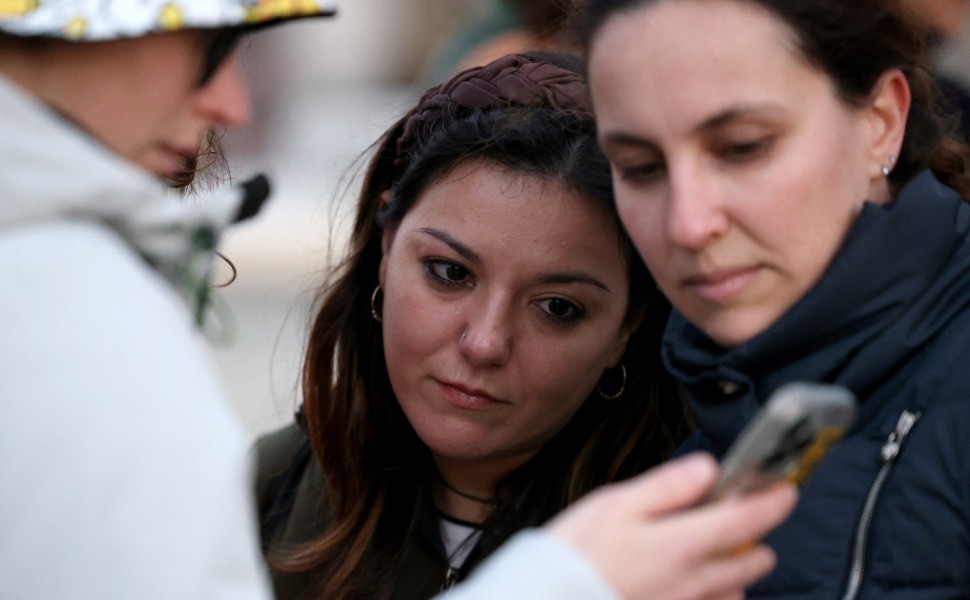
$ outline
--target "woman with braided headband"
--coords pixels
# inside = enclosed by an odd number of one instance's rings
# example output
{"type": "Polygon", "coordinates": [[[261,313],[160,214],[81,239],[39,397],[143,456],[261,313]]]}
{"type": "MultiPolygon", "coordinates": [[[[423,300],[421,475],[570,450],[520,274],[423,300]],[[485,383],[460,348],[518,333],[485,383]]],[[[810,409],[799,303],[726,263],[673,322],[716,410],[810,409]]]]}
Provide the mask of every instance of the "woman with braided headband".
{"type": "Polygon", "coordinates": [[[322,598],[369,597],[428,598],[460,578],[517,530],[542,523],[564,506],[599,484],[631,476],[664,459],[689,430],[689,418],[677,389],[662,373],[657,356],[660,327],[669,311],[620,228],[612,204],[609,171],[597,147],[578,59],[562,56],[513,55],[465,72],[432,90],[383,137],[369,168],[360,198],[350,254],[333,283],[324,288],[305,359],[302,429],[294,425],[261,441],[261,505],[264,539],[280,598],[297,598],[310,591],[322,598]]]}
{"type": "MultiPolygon", "coordinates": [[[[658,334],[668,309],[619,226],[613,207],[609,171],[598,148],[577,58],[531,54],[508,56],[467,71],[433,89],[381,139],[361,192],[350,255],[333,283],[324,289],[304,364],[304,406],[299,423],[260,440],[260,507],[263,538],[279,598],[428,598],[461,579],[517,531],[543,524],[556,512],[601,484],[625,479],[663,460],[688,428],[689,416],[658,362],[658,334]]],[[[782,519],[792,500],[760,498],[706,511],[673,527],[648,524],[648,517],[693,502],[715,472],[710,462],[694,459],[596,497],[634,499],[637,511],[599,515],[624,541],[607,550],[628,557],[652,546],[652,563],[679,574],[678,555],[666,561],[663,546],[677,541],[702,556],[758,536],[782,519]],[[690,525],[705,533],[731,527],[734,535],[693,535],[690,525]],[[644,532],[616,515],[648,526],[644,532]]],[[[771,564],[763,551],[719,562],[734,581],[747,582],[771,564]]],[[[544,544],[544,533],[523,533],[516,544],[544,544]]],[[[564,519],[556,528],[567,535],[576,519],[564,519]]],[[[581,561],[577,567],[597,584],[599,578],[581,561]]],[[[722,586],[723,576],[704,584],[722,586]]]]}

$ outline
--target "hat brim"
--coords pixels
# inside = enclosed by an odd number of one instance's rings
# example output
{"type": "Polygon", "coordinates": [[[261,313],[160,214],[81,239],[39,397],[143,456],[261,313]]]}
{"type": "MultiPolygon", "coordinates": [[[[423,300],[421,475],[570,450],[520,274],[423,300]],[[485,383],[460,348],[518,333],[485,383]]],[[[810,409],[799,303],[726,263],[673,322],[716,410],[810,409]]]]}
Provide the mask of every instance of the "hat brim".
{"type": "Polygon", "coordinates": [[[50,0],[44,3],[37,0],[10,0],[6,3],[0,2],[0,32],[16,36],[57,38],[75,41],[103,41],[144,36],[150,34],[192,29],[243,28],[249,30],[262,29],[290,21],[332,16],[337,13],[333,0],[147,0],[135,5],[128,0],[115,2],[99,0],[50,0]]]}

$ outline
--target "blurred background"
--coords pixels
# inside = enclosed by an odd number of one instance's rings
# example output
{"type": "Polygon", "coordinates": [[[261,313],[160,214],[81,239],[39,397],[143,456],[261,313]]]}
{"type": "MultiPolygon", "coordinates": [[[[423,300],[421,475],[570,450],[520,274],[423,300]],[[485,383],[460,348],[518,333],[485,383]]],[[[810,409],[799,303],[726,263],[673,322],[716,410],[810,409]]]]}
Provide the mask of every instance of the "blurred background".
{"type": "MultiPolygon", "coordinates": [[[[559,1],[465,0],[342,0],[337,18],[293,23],[258,34],[242,53],[253,91],[254,117],[251,124],[224,137],[234,180],[241,180],[258,173],[267,173],[273,182],[273,198],[258,217],[227,234],[220,250],[236,264],[239,278],[230,286],[216,291],[219,321],[213,354],[238,414],[253,437],[288,421],[299,402],[299,368],[314,295],[328,270],[342,255],[352,215],[359,175],[366,163],[368,147],[417,100],[422,90],[466,64],[478,62],[524,44],[546,46],[555,44],[559,1]]],[[[970,42],[965,30],[956,26],[938,51],[939,70],[956,83],[970,87],[970,42]]]]}

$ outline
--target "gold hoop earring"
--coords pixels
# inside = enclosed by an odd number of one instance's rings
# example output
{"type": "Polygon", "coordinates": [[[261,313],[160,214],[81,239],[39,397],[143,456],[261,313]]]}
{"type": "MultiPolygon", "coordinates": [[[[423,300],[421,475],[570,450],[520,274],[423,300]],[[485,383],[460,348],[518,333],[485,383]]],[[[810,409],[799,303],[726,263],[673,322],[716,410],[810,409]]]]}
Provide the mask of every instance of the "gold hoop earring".
{"type": "Polygon", "coordinates": [[[370,312],[373,319],[378,323],[382,323],[382,318],[377,309],[377,297],[379,293],[382,293],[382,289],[379,284],[374,290],[371,297],[370,308],[370,312]]]}
{"type": "Polygon", "coordinates": [[[595,388],[596,391],[599,396],[606,400],[614,400],[620,397],[624,393],[627,380],[627,372],[622,362],[619,365],[621,372],[622,380],[621,385],[618,391],[612,394],[605,393],[600,387],[598,382],[595,388]]]}

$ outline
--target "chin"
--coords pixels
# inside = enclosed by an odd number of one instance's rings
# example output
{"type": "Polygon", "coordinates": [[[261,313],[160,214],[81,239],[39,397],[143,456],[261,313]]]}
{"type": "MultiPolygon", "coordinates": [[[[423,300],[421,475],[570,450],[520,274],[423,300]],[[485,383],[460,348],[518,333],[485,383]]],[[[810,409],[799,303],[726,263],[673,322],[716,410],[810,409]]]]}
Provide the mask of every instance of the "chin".
{"type": "Polygon", "coordinates": [[[479,457],[482,453],[478,447],[479,436],[477,431],[473,431],[463,428],[446,427],[440,424],[436,426],[432,425],[426,428],[414,427],[419,439],[433,454],[456,459],[467,459],[479,457]]]}
{"type": "Polygon", "coordinates": [[[725,348],[730,348],[746,343],[767,329],[777,319],[745,319],[742,315],[726,315],[705,325],[698,326],[704,333],[719,345],[725,348]]]}
{"type": "Polygon", "coordinates": [[[454,443],[444,443],[426,444],[434,457],[452,462],[473,462],[486,459],[491,456],[490,451],[486,449],[474,447],[470,447],[467,443],[456,442],[454,443]]]}

